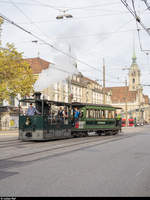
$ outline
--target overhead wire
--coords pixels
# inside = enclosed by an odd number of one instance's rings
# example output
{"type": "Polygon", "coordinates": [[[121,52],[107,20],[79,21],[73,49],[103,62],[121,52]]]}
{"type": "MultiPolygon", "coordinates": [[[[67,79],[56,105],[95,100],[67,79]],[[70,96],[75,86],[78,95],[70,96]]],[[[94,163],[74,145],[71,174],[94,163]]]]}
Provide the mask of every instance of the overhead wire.
{"type": "Polygon", "coordinates": [[[148,10],[150,11],[150,6],[147,1],[148,0],[141,0],[144,1],[145,4],[148,10]]]}
{"type": "MultiPolygon", "coordinates": [[[[70,18],[69,21],[79,21],[91,19],[92,21],[92,19],[95,20],[95,18],[99,17],[116,16],[122,14],[130,14],[127,12],[120,12],[122,13],[118,13],[110,14],[111,13],[107,14],[95,15],[80,17],[76,17],[70,18]]],[[[36,23],[40,24],[38,23],[45,23],[54,22],[58,23],[58,20],[42,20],[38,21],[32,21],[32,23],[36,23]]],[[[23,22],[19,22],[19,24],[28,24],[26,25],[30,24],[31,24],[31,23],[23,22]]],[[[63,18],[65,19],[62,20],[67,21],[68,19],[63,18]]]]}
{"type": "Polygon", "coordinates": [[[97,7],[101,7],[109,5],[113,6],[112,5],[118,4],[120,3],[116,2],[104,4],[91,5],[87,6],[75,7],[67,7],[67,8],[63,6],[65,5],[61,6],[60,4],[59,8],[52,5],[46,3],[46,4],[42,2],[41,2],[38,0],[34,0],[35,3],[35,1],[40,3],[41,6],[44,6],[56,9],[60,11],[64,10],[63,9],[67,11],[70,10],[84,9],[96,7],[97,9],[97,7]]]}
{"type": "Polygon", "coordinates": [[[150,33],[142,22],[140,18],[136,13],[135,7],[134,0],[131,0],[132,4],[133,10],[130,8],[126,1],[127,0],[121,0],[121,1],[126,7],[129,11],[134,17],[136,20],[148,34],[149,36],[150,34],[150,33]]]}
{"type": "MultiPolygon", "coordinates": [[[[146,50],[145,48],[145,51],[142,47],[142,44],[140,34],[140,30],[136,19],[136,24],[138,36],[139,46],[140,46],[140,50],[145,53],[145,52],[150,51],[150,50],[146,50]]],[[[136,12],[134,2],[133,3],[133,7],[135,14],[136,15],[137,15],[136,12]]],[[[147,56],[147,53],[146,54],[147,56]]]]}
{"type": "MultiPolygon", "coordinates": [[[[121,31],[115,32],[117,31],[112,32],[108,32],[98,33],[92,34],[80,35],[66,36],[63,37],[63,36],[54,37],[54,39],[75,39],[78,38],[76,39],[81,38],[84,37],[82,38],[91,37],[98,37],[96,36],[100,35],[104,36],[102,35],[116,34],[129,32],[138,30],[136,29],[128,29],[130,30],[121,31]]],[[[27,41],[22,41],[16,43],[24,43],[33,42],[30,40],[25,40],[27,41]]],[[[140,30],[142,30],[141,28],[140,30]]]]}
{"type": "MultiPolygon", "coordinates": [[[[15,4],[16,9],[17,7],[24,15],[25,16],[30,20],[21,10],[21,8],[20,10],[15,4]]],[[[12,3],[12,0],[11,1],[12,3]]],[[[14,3],[13,2],[13,4],[14,4],[14,3]]],[[[77,59],[76,58],[76,60],[77,60],[77,59]]],[[[83,63],[82,62],[82,64],[83,64],[83,63]]],[[[98,69],[98,71],[99,71],[99,70],[98,69]]]]}
{"type": "MultiPolygon", "coordinates": [[[[118,27],[120,28],[118,28],[112,32],[117,33],[118,33],[118,31],[125,27],[125,26],[134,20],[135,19],[132,19],[130,20],[124,24],[120,26],[118,27]]],[[[104,40],[108,39],[108,35],[107,37],[102,39],[98,41],[97,40],[94,46],[94,51],[95,49],[95,48],[98,44],[99,46],[99,43],[104,41],[104,40]]],[[[93,50],[89,49],[91,50],[87,52],[89,53],[86,52],[84,55],[86,55],[90,54],[93,50]]],[[[109,37],[113,35],[111,33],[109,37]]]]}
{"type": "MultiPolygon", "coordinates": [[[[124,24],[122,25],[113,32],[113,34],[118,33],[118,31],[125,27],[126,25],[135,20],[136,19],[132,19],[130,20],[124,24]]],[[[95,46],[99,45],[99,44],[98,40],[94,46],[94,50],[95,50],[95,46]]],[[[100,42],[104,41],[105,40],[109,38],[107,37],[108,38],[101,39],[100,42]]],[[[87,53],[87,51],[85,55],[87,55],[90,53],[91,53],[91,49],[88,53],[88,54],[87,53]]],[[[144,11],[143,9],[142,14],[144,14],[145,10],[144,11]]],[[[142,30],[144,29],[139,29],[142,30]]],[[[93,51],[93,50],[92,49],[92,51],[93,51]]]]}
{"type": "MultiPolygon", "coordinates": [[[[30,34],[32,32],[27,31],[26,32],[30,34]]],[[[21,29],[24,30],[25,32],[25,29],[21,29]]],[[[33,23],[32,21],[31,23],[33,23]]],[[[111,32],[110,34],[112,34],[111,32]]],[[[30,20],[30,19],[29,18],[29,20],[30,20]]],[[[76,60],[77,60],[77,59],[76,58],[76,60]]],[[[83,63],[82,62],[82,64],[83,64],[83,63]]],[[[59,68],[59,70],[60,70],[60,69],[59,68]]],[[[98,71],[99,71],[99,70],[98,69],[98,71]]]]}
{"type": "Polygon", "coordinates": [[[62,53],[63,54],[68,57],[72,58],[74,60],[78,61],[78,62],[87,66],[97,71],[99,71],[97,68],[91,65],[90,65],[87,63],[79,59],[74,57],[63,51],[54,46],[50,43],[45,41],[45,40],[34,34],[30,31],[27,30],[21,26],[17,24],[13,21],[12,21],[1,13],[0,12],[0,17],[4,18],[2,19],[5,20],[18,28],[32,36],[42,42],[58,52],[62,53]]]}
{"type": "Polygon", "coordinates": [[[38,31],[46,37],[48,38],[48,36],[42,31],[41,30],[38,26],[38,25],[33,22],[30,18],[30,17],[27,16],[22,9],[15,4],[13,0],[9,0],[9,1],[16,9],[17,7],[17,11],[18,9],[24,17],[27,18],[28,21],[37,28],[38,31]]]}

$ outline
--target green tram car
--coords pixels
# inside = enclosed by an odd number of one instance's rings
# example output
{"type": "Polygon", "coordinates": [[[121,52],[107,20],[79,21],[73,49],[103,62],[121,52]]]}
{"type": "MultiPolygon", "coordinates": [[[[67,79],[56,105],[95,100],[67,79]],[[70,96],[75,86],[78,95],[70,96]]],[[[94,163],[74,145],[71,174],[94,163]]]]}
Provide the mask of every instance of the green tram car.
{"type": "Polygon", "coordinates": [[[35,93],[35,98],[31,99],[24,99],[20,100],[19,104],[23,102],[27,104],[33,103],[35,107],[41,114],[36,114],[32,116],[29,116],[21,111],[21,106],[19,105],[20,111],[19,114],[19,139],[23,141],[27,141],[31,140],[36,141],[40,141],[58,139],[76,137],[83,137],[88,136],[88,133],[93,132],[99,135],[105,134],[106,135],[114,135],[121,131],[121,119],[116,119],[116,110],[121,108],[113,107],[109,105],[104,105],[77,103],[73,103],[69,104],[69,103],[50,101],[40,98],[40,93],[35,93]],[[67,117],[63,118],[58,116],[58,111],[60,107],[65,109],[67,112],[67,117]],[[74,120],[74,109],[77,108],[80,112],[78,120],[74,120]]]}

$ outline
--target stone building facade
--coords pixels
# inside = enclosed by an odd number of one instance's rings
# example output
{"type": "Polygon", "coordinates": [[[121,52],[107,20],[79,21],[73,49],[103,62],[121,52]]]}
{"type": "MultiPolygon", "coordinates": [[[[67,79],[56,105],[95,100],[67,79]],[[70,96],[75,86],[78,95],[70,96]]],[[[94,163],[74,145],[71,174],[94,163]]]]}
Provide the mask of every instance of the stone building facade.
{"type": "Polygon", "coordinates": [[[149,98],[148,96],[143,94],[143,90],[142,86],[140,82],[141,73],[139,67],[136,62],[136,57],[134,54],[132,58],[132,63],[129,69],[128,78],[128,85],[121,87],[112,87],[106,88],[107,91],[111,91],[112,93],[111,99],[112,101],[112,105],[117,106],[122,108],[121,114],[123,118],[126,118],[127,116],[127,119],[132,118],[136,118],[136,121],[142,123],[145,121],[149,123],[150,123],[150,103],[149,98]]]}
{"type": "MultiPolygon", "coordinates": [[[[50,86],[42,91],[43,96],[49,100],[59,101],[68,102],[80,102],[85,103],[102,104],[103,102],[103,93],[102,86],[98,83],[84,76],[80,73],[77,75],[73,75],[66,80],[64,81],[58,82],[53,85],[50,86]]],[[[51,63],[46,61],[45,60],[38,57],[34,58],[24,59],[29,63],[34,75],[38,78],[38,76],[44,68],[45,69],[46,69],[51,66],[51,63]]],[[[107,91],[105,95],[106,102],[107,104],[111,104],[111,91],[107,91]]]]}

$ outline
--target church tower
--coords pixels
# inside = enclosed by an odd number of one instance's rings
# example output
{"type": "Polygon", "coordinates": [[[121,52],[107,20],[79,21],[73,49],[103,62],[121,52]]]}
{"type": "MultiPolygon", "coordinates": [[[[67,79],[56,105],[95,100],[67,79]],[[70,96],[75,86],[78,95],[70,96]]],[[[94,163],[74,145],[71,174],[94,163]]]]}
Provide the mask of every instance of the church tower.
{"type": "Polygon", "coordinates": [[[141,87],[140,83],[140,79],[141,73],[140,75],[140,70],[136,62],[136,56],[134,51],[132,58],[132,63],[129,70],[129,91],[136,91],[141,87]]]}

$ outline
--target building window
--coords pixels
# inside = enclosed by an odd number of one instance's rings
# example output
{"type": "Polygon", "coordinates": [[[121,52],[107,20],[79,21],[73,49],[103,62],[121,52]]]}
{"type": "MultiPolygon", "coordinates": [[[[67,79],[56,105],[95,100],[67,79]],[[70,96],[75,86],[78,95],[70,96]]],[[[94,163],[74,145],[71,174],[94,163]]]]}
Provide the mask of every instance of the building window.
{"type": "Polygon", "coordinates": [[[75,82],[76,80],[76,76],[74,74],[73,79],[75,82]]]}
{"type": "Polygon", "coordinates": [[[134,77],[132,82],[135,83],[135,80],[134,77]]]}

